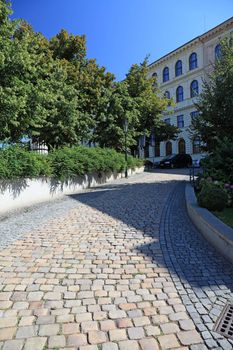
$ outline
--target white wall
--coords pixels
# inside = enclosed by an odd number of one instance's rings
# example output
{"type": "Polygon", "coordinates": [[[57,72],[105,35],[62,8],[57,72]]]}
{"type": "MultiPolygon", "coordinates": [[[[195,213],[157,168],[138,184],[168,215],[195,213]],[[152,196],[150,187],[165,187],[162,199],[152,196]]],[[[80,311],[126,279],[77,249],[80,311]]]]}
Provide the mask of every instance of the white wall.
{"type": "MultiPolygon", "coordinates": [[[[59,198],[65,195],[79,192],[85,189],[93,187],[104,183],[113,181],[119,178],[124,177],[124,173],[109,173],[107,174],[102,174],[100,178],[97,174],[86,175],[82,177],[78,177],[74,180],[63,183],[54,181],[50,179],[43,178],[31,180],[32,179],[23,179],[15,181],[0,181],[0,215],[5,214],[13,210],[31,206],[35,204],[48,201],[59,198]]],[[[128,175],[130,176],[136,173],[140,173],[144,171],[144,167],[141,167],[134,170],[128,168],[128,175]]]]}

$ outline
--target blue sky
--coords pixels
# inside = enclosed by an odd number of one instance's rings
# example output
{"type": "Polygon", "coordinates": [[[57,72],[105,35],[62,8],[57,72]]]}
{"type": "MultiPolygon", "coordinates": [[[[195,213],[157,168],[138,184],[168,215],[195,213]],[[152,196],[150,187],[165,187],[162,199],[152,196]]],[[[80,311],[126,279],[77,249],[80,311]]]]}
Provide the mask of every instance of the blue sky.
{"type": "Polygon", "coordinates": [[[91,58],[96,58],[99,64],[105,66],[107,70],[115,74],[117,80],[122,80],[132,64],[142,62],[146,55],[150,55],[149,61],[152,62],[172,50],[233,16],[233,0],[132,0],[12,0],[12,5],[14,12],[14,17],[25,19],[33,26],[34,30],[42,32],[48,38],[59,32],[62,27],[74,34],[85,34],[87,39],[87,55],[91,58]]]}

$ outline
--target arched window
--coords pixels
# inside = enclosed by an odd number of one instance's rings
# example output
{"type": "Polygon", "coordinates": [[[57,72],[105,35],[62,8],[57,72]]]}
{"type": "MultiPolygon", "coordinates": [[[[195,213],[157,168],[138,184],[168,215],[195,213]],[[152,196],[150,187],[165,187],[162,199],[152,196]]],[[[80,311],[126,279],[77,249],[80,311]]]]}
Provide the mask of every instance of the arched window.
{"type": "Polygon", "coordinates": [[[178,60],[175,65],[175,76],[179,76],[182,75],[182,61],[180,60],[178,60]]]}
{"type": "Polygon", "coordinates": [[[178,86],[178,88],[176,90],[176,102],[180,102],[183,101],[183,88],[182,86],[178,86]]]}
{"type": "Polygon", "coordinates": [[[221,46],[219,43],[217,46],[216,44],[215,51],[215,58],[216,60],[221,58],[221,46]]]}
{"type": "Polygon", "coordinates": [[[172,153],[172,145],[171,141],[167,141],[166,144],[166,156],[173,154],[172,153]]]}
{"type": "Polygon", "coordinates": [[[169,68],[167,67],[166,66],[163,70],[163,82],[165,82],[169,80],[169,68]]]}
{"type": "Polygon", "coordinates": [[[166,97],[164,98],[170,99],[170,92],[169,91],[165,91],[164,96],[166,97]]]}
{"type": "Polygon", "coordinates": [[[186,146],[185,141],[182,137],[178,142],[178,153],[181,154],[185,154],[186,152],[186,146]]]}
{"type": "Polygon", "coordinates": [[[189,60],[189,70],[193,70],[193,69],[197,68],[197,54],[194,52],[190,55],[189,60]]]}
{"type": "Polygon", "coordinates": [[[201,152],[201,141],[200,137],[195,137],[193,140],[193,154],[196,154],[201,152]]]}
{"type": "Polygon", "coordinates": [[[153,78],[155,78],[155,83],[154,81],[152,85],[155,87],[157,87],[157,74],[155,71],[152,75],[153,78]]]}
{"type": "Polygon", "coordinates": [[[193,80],[190,85],[190,96],[191,98],[197,96],[199,92],[198,86],[198,82],[197,80],[193,80]]]}

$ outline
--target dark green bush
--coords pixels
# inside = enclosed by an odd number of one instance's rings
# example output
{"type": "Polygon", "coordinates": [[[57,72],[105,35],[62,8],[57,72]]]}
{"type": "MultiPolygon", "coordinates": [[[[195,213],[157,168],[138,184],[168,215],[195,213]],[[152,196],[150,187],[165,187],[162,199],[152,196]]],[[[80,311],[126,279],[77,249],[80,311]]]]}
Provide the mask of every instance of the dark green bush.
{"type": "Polygon", "coordinates": [[[228,198],[226,193],[223,189],[219,188],[212,184],[206,182],[202,187],[202,188],[200,192],[197,196],[197,198],[199,206],[206,208],[211,211],[222,211],[225,207],[227,203],[228,198]]]}
{"type": "Polygon", "coordinates": [[[205,171],[205,173],[213,178],[213,180],[216,180],[227,183],[233,183],[233,141],[226,138],[221,139],[223,140],[219,140],[216,148],[211,155],[201,160],[201,164],[205,171]]]}
{"type": "MultiPolygon", "coordinates": [[[[119,172],[124,170],[126,165],[124,154],[119,153],[112,149],[102,148],[89,148],[81,146],[69,148],[67,147],[55,150],[48,155],[41,155],[37,153],[27,151],[27,150],[21,147],[10,147],[0,151],[0,179],[29,178],[35,178],[41,176],[50,176],[63,181],[82,175],[90,173],[97,173],[114,171],[119,172]]],[[[128,167],[133,168],[137,166],[144,165],[142,161],[129,156],[128,159],[128,167]]]]}
{"type": "Polygon", "coordinates": [[[50,162],[45,155],[37,154],[39,153],[29,152],[25,149],[21,147],[10,147],[6,149],[0,150],[0,179],[7,179],[22,178],[27,177],[32,178],[42,176],[51,176],[51,169],[50,162]]]}

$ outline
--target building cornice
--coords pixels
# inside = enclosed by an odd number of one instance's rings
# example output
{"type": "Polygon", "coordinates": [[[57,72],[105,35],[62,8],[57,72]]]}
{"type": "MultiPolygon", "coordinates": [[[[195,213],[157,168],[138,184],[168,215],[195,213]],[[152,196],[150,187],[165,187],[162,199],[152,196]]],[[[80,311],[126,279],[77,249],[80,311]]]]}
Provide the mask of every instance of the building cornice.
{"type": "Polygon", "coordinates": [[[232,27],[233,29],[233,17],[232,17],[199,36],[193,39],[172,51],[153,62],[148,66],[148,71],[152,70],[160,64],[165,62],[171,59],[171,58],[181,54],[185,51],[188,50],[198,44],[203,44],[207,41],[213,38],[232,27]]]}

